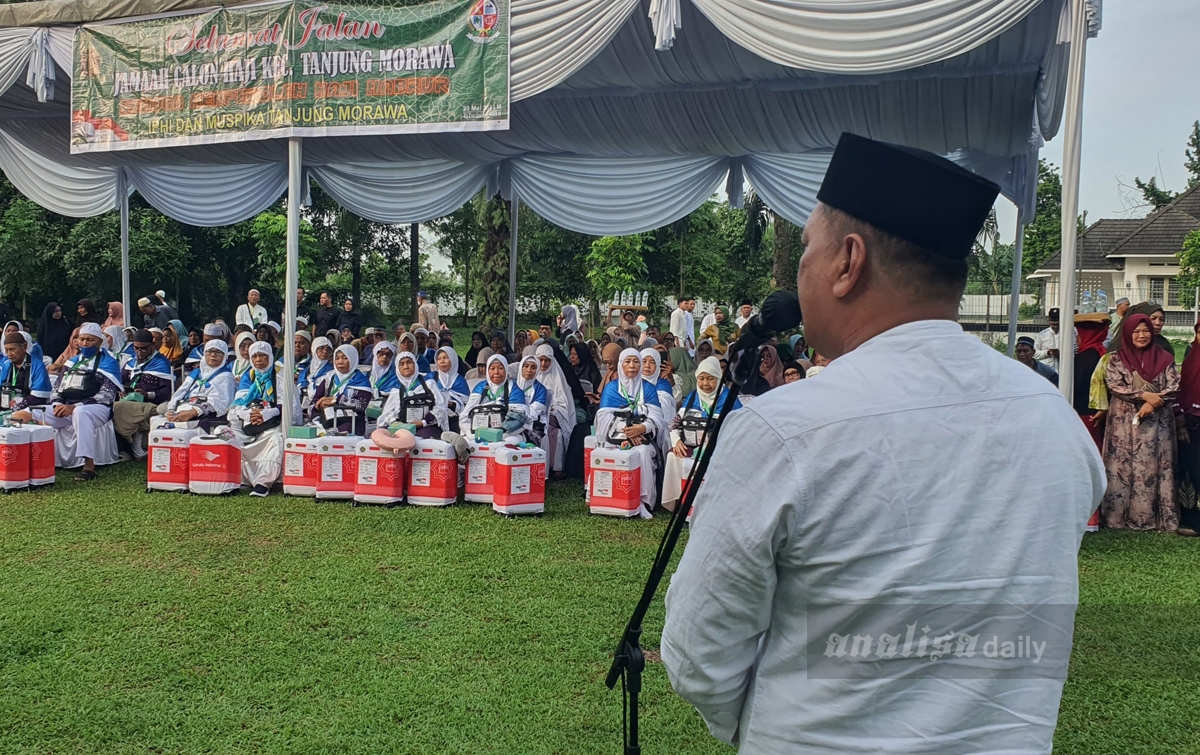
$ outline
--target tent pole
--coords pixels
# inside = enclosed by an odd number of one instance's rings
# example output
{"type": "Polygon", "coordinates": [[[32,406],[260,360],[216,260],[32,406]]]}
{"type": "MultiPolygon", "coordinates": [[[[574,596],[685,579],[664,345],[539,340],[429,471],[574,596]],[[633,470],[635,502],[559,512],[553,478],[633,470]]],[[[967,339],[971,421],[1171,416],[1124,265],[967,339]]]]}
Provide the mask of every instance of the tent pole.
{"type": "Polygon", "coordinates": [[[288,185],[287,218],[285,303],[283,330],[285,335],[284,354],[284,378],[282,382],[282,418],[283,432],[286,438],[293,421],[292,415],[296,388],[294,377],[295,369],[294,341],[296,333],[298,274],[298,243],[300,207],[303,198],[302,187],[302,138],[290,137],[288,143],[288,185]]]}
{"type": "Polygon", "coordinates": [[[122,293],[122,303],[127,326],[133,322],[133,313],[131,309],[131,284],[130,280],[129,231],[129,196],[125,179],[124,169],[119,171],[118,187],[120,216],[120,238],[122,293]]]}
{"type": "Polygon", "coordinates": [[[1059,365],[1059,389],[1070,404],[1073,400],[1074,374],[1074,315],[1076,292],[1076,254],[1081,148],[1083,92],[1087,27],[1085,0],[1070,0],[1071,26],[1070,52],[1064,121],[1063,183],[1061,229],[1061,250],[1059,305],[1060,312],[1059,365]]]}
{"type": "Polygon", "coordinates": [[[1007,344],[1007,354],[1010,358],[1014,357],[1020,302],[1020,296],[1022,277],[1023,238],[1024,224],[1020,208],[1018,210],[1010,296],[1007,344]]]}
{"type": "Polygon", "coordinates": [[[510,223],[509,291],[509,307],[508,336],[510,345],[515,342],[517,286],[517,264],[519,229],[519,199],[514,188],[512,192],[510,223]]]}

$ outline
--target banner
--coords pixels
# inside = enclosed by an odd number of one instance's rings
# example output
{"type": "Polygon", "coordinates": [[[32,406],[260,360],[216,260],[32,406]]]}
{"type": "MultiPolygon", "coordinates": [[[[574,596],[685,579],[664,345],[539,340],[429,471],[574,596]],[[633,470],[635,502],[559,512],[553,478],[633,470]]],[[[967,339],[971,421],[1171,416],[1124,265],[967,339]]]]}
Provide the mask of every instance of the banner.
{"type": "Polygon", "coordinates": [[[416,0],[345,5],[294,0],[83,26],[76,32],[71,103],[72,113],[71,153],[77,153],[305,136],[482,131],[509,128],[510,0],[416,0]]]}

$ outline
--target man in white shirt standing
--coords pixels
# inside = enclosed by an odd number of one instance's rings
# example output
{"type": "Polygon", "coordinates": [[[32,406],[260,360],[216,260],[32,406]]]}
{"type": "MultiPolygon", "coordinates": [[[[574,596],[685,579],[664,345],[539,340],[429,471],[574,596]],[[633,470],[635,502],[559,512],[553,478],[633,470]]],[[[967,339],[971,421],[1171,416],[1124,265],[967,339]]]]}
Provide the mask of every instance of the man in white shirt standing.
{"type": "Polygon", "coordinates": [[[798,282],[807,342],[833,360],[819,380],[801,380],[770,391],[729,417],[696,501],[689,541],[667,593],[661,655],[675,690],[698,708],[713,735],[750,753],[955,752],[1047,753],[1051,750],[1078,598],[1077,553],[1088,518],[1103,496],[1106,476],[1096,448],[1072,409],[1047,380],[962,331],[956,321],[971,246],[998,192],[996,185],[932,154],[842,134],[807,225],[798,282]]]}
{"type": "Polygon", "coordinates": [[[253,332],[261,325],[267,323],[269,319],[266,309],[260,305],[260,292],[256,289],[251,289],[247,295],[247,303],[239,306],[235,314],[235,325],[248,325],[253,332]]]}
{"type": "Polygon", "coordinates": [[[1035,351],[1034,358],[1053,370],[1057,373],[1059,369],[1059,350],[1060,312],[1059,308],[1051,308],[1047,315],[1049,326],[1038,333],[1035,339],[1035,351]]]}
{"type": "Polygon", "coordinates": [[[748,299],[744,299],[741,303],[735,321],[739,329],[743,327],[751,319],[753,312],[753,303],[748,299]]]}
{"type": "Polygon", "coordinates": [[[687,350],[690,355],[694,355],[695,347],[695,338],[694,321],[692,313],[695,307],[695,298],[686,295],[680,297],[676,308],[671,314],[669,330],[675,337],[678,346],[687,350]]]}

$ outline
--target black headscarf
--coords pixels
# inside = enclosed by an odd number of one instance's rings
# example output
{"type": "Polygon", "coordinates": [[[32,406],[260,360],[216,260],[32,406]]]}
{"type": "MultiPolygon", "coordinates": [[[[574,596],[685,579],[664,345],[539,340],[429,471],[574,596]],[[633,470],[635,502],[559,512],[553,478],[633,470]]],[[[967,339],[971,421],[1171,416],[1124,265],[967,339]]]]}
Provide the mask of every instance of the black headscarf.
{"type": "Polygon", "coordinates": [[[588,406],[586,394],[574,369],[565,353],[554,339],[549,339],[544,341],[551,346],[556,361],[560,367],[568,383],[574,400],[578,405],[586,408],[588,406]]]}
{"type": "Polygon", "coordinates": [[[69,345],[71,334],[73,329],[64,312],[61,319],[53,319],[53,312],[61,306],[55,302],[50,302],[45,307],[37,325],[37,340],[41,344],[44,355],[55,361],[69,345]]]}
{"type": "Polygon", "coordinates": [[[84,298],[78,301],[77,307],[83,307],[85,311],[83,315],[78,315],[74,326],[79,327],[85,323],[89,322],[93,322],[101,326],[106,318],[99,314],[94,303],[89,299],[84,298]]]}
{"type": "Polygon", "coordinates": [[[464,364],[469,365],[473,368],[476,364],[478,353],[481,348],[489,347],[489,338],[482,332],[477,330],[471,333],[471,345],[463,361],[464,364]],[[477,348],[474,345],[474,340],[477,335],[483,346],[477,348]]]}
{"type": "Polygon", "coordinates": [[[509,364],[513,364],[519,361],[520,357],[513,350],[504,331],[500,329],[496,329],[492,331],[489,341],[494,339],[499,338],[501,342],[501,349],[495,352],[504,357],[509,364]]]}
{"type": "Polygon", "coordinates": [[[575,342],[570,348],[575,352],[579,365],[568,369],[564,368],[564,372],[573,373],[577,380],[588,381],[593,387],[593,391],[597,390],[601,380],[600,370],[593,358],[589,347],[584,343],[575,342]]]}

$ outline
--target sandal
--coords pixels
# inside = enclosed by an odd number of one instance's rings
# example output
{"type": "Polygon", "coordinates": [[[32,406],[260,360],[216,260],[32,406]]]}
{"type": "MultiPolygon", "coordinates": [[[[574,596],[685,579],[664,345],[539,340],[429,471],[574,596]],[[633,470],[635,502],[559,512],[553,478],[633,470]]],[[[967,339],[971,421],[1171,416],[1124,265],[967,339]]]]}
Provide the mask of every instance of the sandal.
{"type": "Polygon", "coordinates": [[[74,479],[77,482],[89,482],[94,480],[99,476],[95,470],[89,470],[85,469],[76,475],[74,479]]]}

